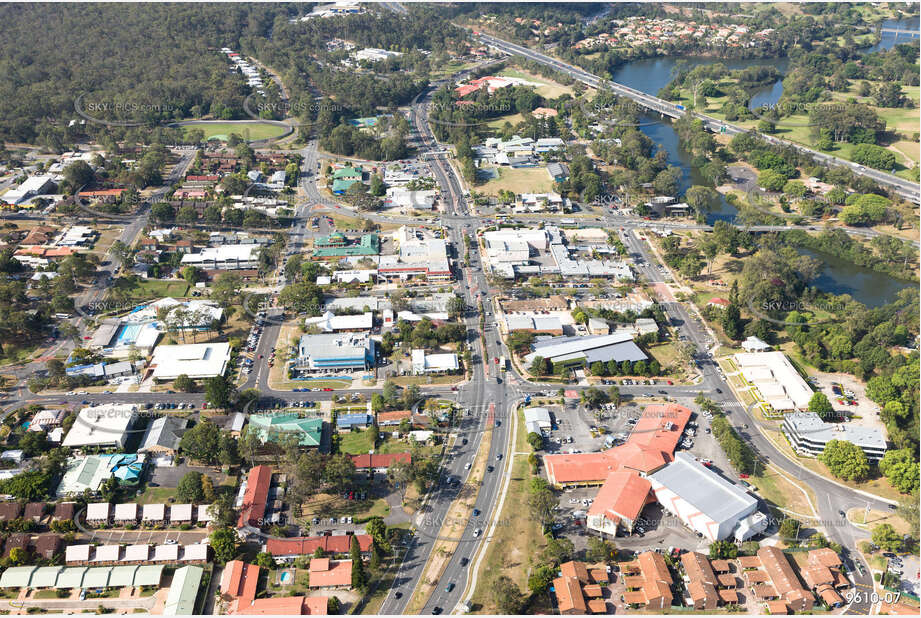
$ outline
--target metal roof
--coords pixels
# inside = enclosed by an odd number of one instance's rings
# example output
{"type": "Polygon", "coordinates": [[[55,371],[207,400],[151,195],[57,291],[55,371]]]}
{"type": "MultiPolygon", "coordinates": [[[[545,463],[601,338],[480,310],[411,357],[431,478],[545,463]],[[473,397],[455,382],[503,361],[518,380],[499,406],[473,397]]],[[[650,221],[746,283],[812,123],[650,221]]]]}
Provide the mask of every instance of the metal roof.
{"type": "Polygon", "coordinates": [[[80,588],[84,579],[84,575],[89,569],[86,567],[70,567],[65,569],[59,574],[56,586],[59,589],[66,588],[80,588]]]}
{"type": "Polygon", "coordinates": [[[91,568],[84,574],[81,588],[101,588],[108,587],[112,567],[94,567],[96,568],[91,568]]]}
{"type": "Polygon", "coordinates": [[[203,568],[195,566],[186,566],[175,570],[163,612],[164,615],[194,615],[195,605],[203,573],[203,568]]]}
{"type": "Polygon", "coordinates": [[[125,587],[133,585],[135,574],[139,567],[134,565],[126,565],[122,566],[113,567],[109,579],[109,587],[125,587]]]}
{"type": "Polygon", "coordinates": [[[715,472],[696,461],[694,457],[684,452],[680,452],[675,454],[675,460],[648,477],[656,484],[662,485],[693,506],[713,521],[721,524],[734,518],[741,512],[758,504],[757,500],[740,487],[728,481],[715,472]]]}
{"type": "Polygon", "coordinates": [[[3,572],[0,576],[0,588],[22,588],[28,586],[33,573],[38,568],[34,566],[25,566],[23,567],[12,567],[3,572]]]}
{"type": "Polygon", "coordinates": [[[155,586],[159,585],[164,567],[163,565],[143,565],[138,568],[133,585],[136,586],[155,586]]]}

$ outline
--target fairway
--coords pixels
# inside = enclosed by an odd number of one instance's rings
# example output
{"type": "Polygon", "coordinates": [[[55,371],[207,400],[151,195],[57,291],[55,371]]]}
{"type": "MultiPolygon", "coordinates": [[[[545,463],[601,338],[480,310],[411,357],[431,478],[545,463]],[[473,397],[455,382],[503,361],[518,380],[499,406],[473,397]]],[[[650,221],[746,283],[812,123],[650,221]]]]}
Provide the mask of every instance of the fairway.
{"type": "Polygon", "coordinates": [[[226,141],[233,132],[248,141],[261,140],[281,136],[286,132],[283,127],[271,124],[260,123],[222,122],[220,123],[208,123],[182,126],[187,136],[191,130],[199,129],[203,131],[205,140],[214,138],[226,141]]]}

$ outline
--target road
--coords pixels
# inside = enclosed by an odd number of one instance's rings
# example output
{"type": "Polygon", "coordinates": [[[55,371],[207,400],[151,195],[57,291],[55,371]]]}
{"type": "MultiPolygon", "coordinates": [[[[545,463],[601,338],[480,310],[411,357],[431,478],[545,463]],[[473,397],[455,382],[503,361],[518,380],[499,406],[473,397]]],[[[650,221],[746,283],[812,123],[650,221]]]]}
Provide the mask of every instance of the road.
{"type": "MultiPolygon", "coordinates": [[[[506,53],[520,55],[566,74],[594,88],[607,88],[616,94],[629,98],[649,110],[675,118],[686,115],[687,110],[672,103],[632,88],[602,78],[547,55],[481,32],[479,37],[486,44],[506,53]]],[[[825,165],[837,165],[847,167],[855,174],[870,178],[882,186],[892,189],[900,196],[917,204],[921,203],[921,186],[891,174],[865,167],[849,161],[813,150],[799,144],[760,133],[763,139],[772,144],[788,146],[795,148],[802,153],[810,156],[816,161],[825,165]]],[[[718,132],[724,127],[726,133],[731,135],[748,132],[749,130],[700,113],[692,112],[703,121],[709,130],[718,132]]]]}

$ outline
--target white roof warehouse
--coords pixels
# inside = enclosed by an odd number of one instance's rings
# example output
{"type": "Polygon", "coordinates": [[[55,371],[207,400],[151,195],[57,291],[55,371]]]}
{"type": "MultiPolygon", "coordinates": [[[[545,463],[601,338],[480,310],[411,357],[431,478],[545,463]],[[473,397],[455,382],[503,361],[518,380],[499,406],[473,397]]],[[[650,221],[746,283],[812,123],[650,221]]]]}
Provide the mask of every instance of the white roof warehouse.
{"type": "Polygon", "coordinates": [[[174,345],[160,345],[155,350],[150,365],[154,379],[171,380],[183,374],[193,379],[214,377],[219,375],[223,375],[230,360],[230,343],[217,343],[174,345]]]}
{"type": "MultiPolygon", "coordinates": [[[[725,539],[738,530],[745,530],[749,537],[761,530],[745,521],[756,514],[758,503],[756,499],[738,486],[730,482],[697,461],[689,453],[677,452],[674,461],[648,477],[657,500],[664,508],[677,517],[690,528],[712,541],[725,539]]],[[[767,519],[755,516],[760,521],[766,525],[767,519]]]]}
{"type": "Polygon", "coordinates": [[[68,447],[77,447],[90,446],[122,448],[125,444],[128,430],[137,416],[138,406],[131,404],[116,404],[87,407],[80,410],[74,423],[61,445],[68,447]]]}

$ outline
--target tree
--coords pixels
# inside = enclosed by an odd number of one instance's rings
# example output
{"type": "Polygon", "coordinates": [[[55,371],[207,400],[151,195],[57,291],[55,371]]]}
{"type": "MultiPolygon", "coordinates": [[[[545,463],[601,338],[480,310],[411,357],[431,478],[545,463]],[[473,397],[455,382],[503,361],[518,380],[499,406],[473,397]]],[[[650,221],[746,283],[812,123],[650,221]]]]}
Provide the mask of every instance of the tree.
{"type": "Polygon", "coordinates": [[[210,542],[215,558],[221,563],[225,563],[232,560],[236,557],[238,549],[238,535],[235,529],[228,527],[222,527],[214,530],[210,536],[210,542]]]}
{"type": "Polygon", "coordinates": [[[203,502],[205,497],[202,485],[202,473],[195,471],[190,471],[184,475],[177,485],[176,496],[178,501],[182,503],[199,503],[203,502]]]}
{"type": "Polygon", "coordinates": [[[894,488],[904,494],[911,494],[919,491],[919,463],[915,460],[911,449],[901,449],[897,450],[888,450],[878,465],[880,471],[887,479],[894,488]]]}
{"type": "Polygon", "coordinates": [[[599,408],[609,400],[605,392],[595,387],[590,387],[582,391],[581,398],[582,402],[587,408],[594,409],[599,408]]]}
{"type": "Polygon", "coordinates": [[[67,166],[63,171],[64,178],[70,188],[72,194],[76,194],[77,191],[86,185],[92,184],[95,179],[95,174],[91,166],[85,161],[79,160],[67,166]]]}
{"type": "Polygon", "coordinates": [[[867,166],[886,171],[892,170],[895,166],[897,160],[893,152],[883,147],[873,144],[862,143],[855,146],[852,152],[852,159],[856,162],[867,166]]]}
{"type": "Polygon", "coordinates": [[[793,542],[798,540],[799,532],[801,524],[798,520],[791,518],[785,518],[781,523],[779,530],[780,538],[786,542],[793,542]]]}
{"type": "Polygon", "coordinates": [[[490,587],[494,603],[497,609],[497,613],[503,615],[512,615],[519,614],[523,606],[524,598],[521,592],[512,580],[507,575],[500,575],[494,579],[490,587]]]}
{"type": "Polygon", "coordinates": [[[175,378],[173,385],[178,391],[188,393],[193,391],[195,387],[194,381],[186,374],[180,374],[175,378]]]}
{"type": "Polygon", "coordinates": [[[808,403],[808,410],[820,416],[824,420],[826,420],[834,415],[834,410],[826,395],[821,392],[815,392],[808,403]]]}
{"type": "Polygon", "coordinates": [[[220,439],[220,430],[216,425],[207,420],[202,420],[185,432],[180,440],[179,446],[181,451],[190,458],[208,464],[213,464],[217,462],[217,458],[220,439]]]}
{"type": "Polygon", "coordinates": [[[716,541],[710,545],[709,554],[710,559],[735,559],[738,554],[738,549],[735,544],[728,541],[716,541]]]}
{"type": "Polygon", "coordinates": [[[901,549],[903,544],[903,537],[889,524],[882,524],[875,527],[872,531],[871,537],[874,544],[887,551],[897,551],[901,549]]]}
{"type": "Polygon", "coordinates": [[[327,603],[327,610],[328,614],[333,615],[337,615],[341,610],[341,603],[338,597],[334,596],[330,596],[327,603]]]}
{"type": "Polygon", "coordinates": [[[389,481],[396,486],[401,498],[401,505],[404,501],[406,492],[410,484],[414,479],[414,470],[411,463],[401,461],[394,461],[388,469],[387,473],[389,481]]]}
{"type": "Polygon", "coordinates": [[[555,538],[549,540],[547,545],[541,553],[541,560],[556,566],[571,559],[575,551],[573,542],[565,537],[555,538]]]}
{"type": "Polygon", "coordinates": [[[761,187],[770,191],[782,191],[788,179],[782,174],[770,168],[759,173],[758,180],[758,185],[761,187]]]}
{"type": "Polygon", "coordinates": [[[356,535],[352,535],[350,545],[350,555],[352,563],[352,586],[359,590],[363,590],[367,585],[368,581],[361,555],[360,546],[356,535]]]}
{"type": "Polygon", "coordinates": [[[846,480],[861,481],[868,477],[870,469],[866,454],[856,445],[851,442],[839,440],[831,440],[826,445],[823,451],[818,457],[836,477],[846,480]]]}
{"type": "Polygon", "coordinates": [[[547,591],[549,587],[556,575],[556,570],[552,567],[545,565],[540,565],[535,568],[528,578],[528,589],[534,594],[539,594],[547,591]]]}
{"type": "Polygon", "coordinates": [[[534,451],[537,451],[541,449],[543,445],[543,439],[541,435],[535,432],[529,432],[527,436],[527,441],[534,451]]]}
{"type": "Polygon", "coordinates": [[[387,536],[388,530],[386,525],[381,517],[372,517],[367,523],[365,527],[366,533],[372,537],[374,545],[385,552],[390,552],[390,545],[387,536]]]}
{"type": "Polygon", "coordinates": [[[267,569],[271,569],[275,568],[276,564],[273,555],[269,552],[259,552],[255,557],[254,564],[267,569]]]}
{"type": "Polygon", "coordinates": [[[587,549],[586,557],[593,562],[604,562],[613,560],[616,554],[616,548],[613,543],[594,536],[589,539],[587,549]]]}
{"type": "Polygon", "coordinates": [[[206,380],[205,387],[206,400],[212,408],[228,408],[232,403],[236,394],[236,389],[228,379],[223,376],[215,376],[206,380]]]}

